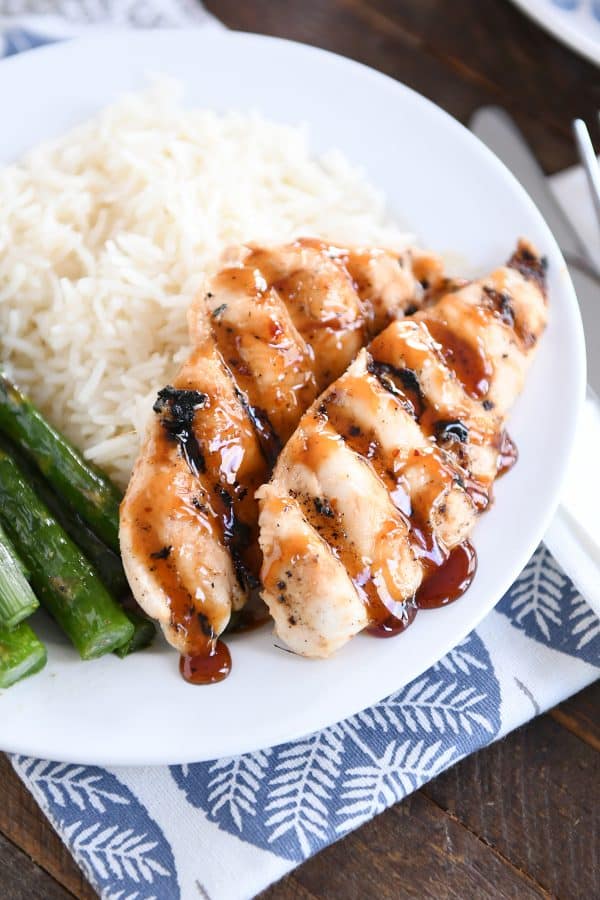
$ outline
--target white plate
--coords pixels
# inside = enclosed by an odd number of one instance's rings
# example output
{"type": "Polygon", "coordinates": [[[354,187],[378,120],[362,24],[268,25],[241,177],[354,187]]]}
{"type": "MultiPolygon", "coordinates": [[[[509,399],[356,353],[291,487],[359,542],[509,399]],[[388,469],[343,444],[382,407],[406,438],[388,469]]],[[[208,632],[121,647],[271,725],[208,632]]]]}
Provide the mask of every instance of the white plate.
{"type": "Polygon", "coordinates": [[[600,0],[513,0],[523,11],[556,37],[560,41],[586,57],[596,64],[600,66],[600,0]]]}
{"type": "Polygon", "coordinates": [[[232,639],[233,672],[222,684],[205,688],[186,685],[178,675],[176,654],[162,644],[122,661],[112,656],[83,664],[43,615],[34,623],[49,645],[49,661],[45,671],[0,695],[0,748],[54,759],[101,764],[160,764],[204,760],[276,744],[321,728],[378,701],[428,668],[477,625],[519,574],[541,538],[555,509],[584,392],[585,371],[583,335],[574,293],[557,245],[530,199],[500,162],[462,126],[413,91],[360,65],[302,45],[251,35],[192,30],[185,32],[140,33],[74,42],[34,51],[0,64],[0,113],[3,161],[11,160],[43,138],[60,133],[114,99],[124,90],[143,87],[147,71],[170,73],[187,84],[189,102],[224,109],[256,107],[276,121],[309,123],[315,150],[338,146],[386,192],[392,210],[433,250],[455,252],[483,272],[506,260],[519,235],[527,235],[549,256],[551,321],[525,392],[514,411],[510,428],[521,450],[520,464],[497,486],[495,507],[479,524],[474,538],[479,556],[479,573],[466,596],[449,608],[421,613],[408,631],[397,639],[380,641],[361,635],[334,658],[320,663],[299,658],[276,648],[268,629],[232,639]]]}

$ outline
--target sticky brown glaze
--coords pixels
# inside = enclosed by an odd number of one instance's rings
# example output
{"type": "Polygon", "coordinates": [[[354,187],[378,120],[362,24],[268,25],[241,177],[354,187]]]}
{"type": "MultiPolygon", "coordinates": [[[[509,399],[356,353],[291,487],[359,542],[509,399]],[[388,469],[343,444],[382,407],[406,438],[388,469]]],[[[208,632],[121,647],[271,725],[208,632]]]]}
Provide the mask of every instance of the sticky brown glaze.
{"type": "Polygon", "coordinates": [[[410,410],[396,392],[390,392],[369,369],[370,357],[363,350],[355,362],[302,421],[302,425],[285,449],[277,468],[282,484],[260,489],[269,516],[282,487],[287,489],[286,508],[296,511],[274,520],[271,534],[260,533],[269,567],[263,567],[263,581],[272,615],[277,619],[285,614],[286,632],[295,631],[294,648],[311,646],[310,653],[326,656],[340,636],[336,613],[355,623],[378,625],[395,620],[406,623],[415,593],[426,572],[443,564],[449,552],[441,538],[452,522],[456,541],[464,534],[474,513],[472,503],[440,451],[423,436],[410,410]],[[338,602],[331,602],[327,618],[321,609],[319,633],[315,636],[314,616],[307,615],[307,603],[314,605],[327,587],[321,583],[319,571],[314,564],[314,544],[318,542],[320,558],[329,555],[327,585],[348,578],[356,603],[349,603],[345,591],[338,602]],[[282,594],[284,605],[275,613],[268,597],[284,579],[290,536],[282,546],[280,529],[293,514],[297,521],[293,539],[312,549],[304,557],[296,552],[291,588],[282,594]],[[286,457],[295,462],[279,472],[286,457]]]}
{"type": "Polygon", "coordinates": [[[451,603],[470,586],[477,559],[468,539],[480,511],[486,506],[494,478],[514,454],[503,430],[506,412],[521,389],[533,349],[546,321],[545,291],[541,289],[533,250],[521,245],[515,256],[528,258],[528,271],[511,264],[480,281],[458,286],[411,320],[391,323],[307,412],[281,455],[270,484],[260,488],[260,538],[266,560],[263,569],[264,597],[275,619],[277,633],[299,654],[327,657],[365,626],[385,635],[403,631],[417,610],[451,603]],[[503,292],[509,299],[499,301],[490,292],[503,292]],[[295,561],[290,568],[290,547],[295,561]]]}
{"type": "Polygon", "coordinates": [[[370,625],[365,629],[367,634],[374,637],[381,638],[389,638],[396,637],[412,624],[417,613],[417,607],[412,603],[407,603],[404,615],[399,618],[390,614],[388,617],[379,623],[370,625]]]}
{"type": "Polygon", "coordinates": [[[347,329],[353,331],[360,327],[365,338],[371,337],[400,315],[409,314],[424,304],[447,281],[439,257],[410,247],[398,253],[381,248],[345,247],[314,238],[301,238],[286,248],[282,248],[278,257],[269,251],[254,250],[249,258],[283,295],[296,325],[304,337],[313,336],[318,343],[308,340],[314,348],[317,364],[323,365],[321,358],[329,345],[320,343],[313,330],[333,329],[338,334],[336,341],[343,341],[347,329]],[[340,304],[334,292],[340,272],[359,302],[353,303],[348,292],[345,304],[340,304]]]}
{"type": "MultiPolygon", "coordinates": [[[[491,363],[480,341],[472,343],[466,340],[449,327],[448,323],[442,320],[431,318],[426,318],[422,321],[429,333],[439,346],[441,352],[450,370],[454,372],[469,396],[480,399],[488,393],[492,372],[491,363]]],[[[475,317],[477,312],[470,311],[470,315],[475,317]]]]}
{"type": "MultiPolygon", "coordinates": [[[[526,242],[522,241],[506,266],[494,271],[488,278],[473,282],[443,297],[433,306],[415,315],[415,321],[426,320],[429,326],[433,321],[454,335],[469,349],[465,351],[465,361],[458,365],[451,359],[446,360],[469,394],[480,401],[486,411],[493,411],[500,421],[505,418],[512,403],[522,388],[532,353],[547,320],[544,259],[538,256],[526,242]]],[[[440,326],[432,325],[431,332],[440,326]]]]}
{"type": "Polygon", "coordinates": [[[185,677],[205,678],[212,667],[225,672],[217,661],[217,639],[227,625],[233,612],[237,612],[232,628],[249,629],[264,619],[264,609],[252,606],[242,616],[239,612],[257,587],[261,556],[258,544],[256,489],[265,482],[283,444],[321,388],[337,376],[371,335],[409,305],[422,302],[424,272],[434,285],[441,276],[441,266],[435,258],[406,251],[400,255],[378,250],[349,250],[316,241],[303,240],[277,248],[244,247],[223,269],[212,277],[188,314],[194,349],[173,384],[158,392],[152,421],[121,510],[121,542],[125,565],[132,588],[142,608],[161,623],[168,640],[185,655],[185,677]],[[352,257],[352,274],[345,263],[352,257]]]}
{"type": "Polygon", "coordinates": [[[279,442],[284,442],[293,430],[300,416],[319,392],[313,371],[313,353],[295,327],[285,306],[257,269],[248,267],[225,269],[212,279],[207,306],[210,316],[212,333],[223,358],[253,411],[254,415],[279,442]]]}
{"type": "Polygon", "coordinates": [[[384,386],[410,404],[405,408],[410,409],[424,436],[436,443],[444,457],[450,457],[459,477],[479,510],[487,507],[490,486],[496,474],[497,456],[494,442],[501,426],[497,414],[469,396],[455,371],[449,367],[437,341],[433,339],[426,322],[414,322],[394,323],[372,342],[370,349],[372,360],[370,368],[384,386]]]}
{"type": "Polygon", "coordinates": [[[466,592],[474,577],[477,565],[477,557],[474,547],[469,541],[465,541],[450,551],[442,564],[432,569],[425,578],[416,594],[415,601],[417,609],[433,609],[452,603],[466,592]]]}
{"type": "MultiPolygon", "coordinates": [[[[361,376],[348,373],[338,380],[335,391],[330,391],[319,406],[319,413],[326,418],[354,452],[368,461],[380,480],[384,483],[395,507],[406,519],[415,536],[415,553],[424,557],[428,551],[436,557],[437,533],[440,525],[438,516],[432,521],[432,513],[449,493],[463,492],[463,488],[457,485],[456,468],[449,464],[445,455],[419,432],[413,405],[395,386],[391,394],[386,381],[382,384],[378,374],[373,374],[373,359],[367,354],[366,371],[361,376]],[[398,445],[397,436],[402,428],[406,436],[406,444],[398,445]]],[[[468,506],[468,499],[464,497],[464,504],[468,506]]]]}
{"type": "Polygon", "coordinates": [[[413,600],[407,602],[405,614],[399,619],[392,615],[367,627],[368,634],[381,638],[394,637],[401,633],[413,622],[418,610],[439,608],[455,601],[461,597],[469,587],[475,575],[477,566],[477,557],[474,547],[469,541],[465,541],[449,552],[441,563],[434,565],[426,575],[413,600]]]}
{"type": "Polygon", "coordinates": [[[217,640],[210,645],[208,652],[202,652],[195,655],[184,654],[180,657],[180,672],[185,681],[195,685],[204,685],[217,683],[223,680],[229,675],[232,666],[230,653],[226,644],[222,640],[217,640]]]}
{"type": "MultiPolygon", "coordinates": [[[[515,375],[522,382],[527,355],[534,344],[521,338],[522,332],[531,333],[530,317],[536,323],[543,298],[538,294],[538,309],[525,307],[517,317],[513,310],[514,301],[509,298],[498,308],[495,300],[490,302],[490,293],[495,293],[488,283],[465,285],[453,291],[453,297],[443,298],[430,313],[416,313],[412,322],[394,323],[371,343],[372,371],[376,372],[381,382],[410,401],[420,427],[453,461],[460,470],[459,475],[479,510],[484,511],[491,499],[491,487],[500,469],[505,470],[517,451],[509,446],[497,401],[489,398],[490,386],[498,396],[498,386],[506,385],[506,390],[520,390],[520,384],[515,386],[515,375]],[[484,395],[473,389],[473,379],[470,374],[454,364],[442,345],[433,317],[445,309],[457,325],[461,321],[460,314],[465,313],[469,328],[475,318],[478,325],[473,359],[477,360],[485,352],[489,357],[486,366],[489,375],[491,359],[495,356],[495,379],[489,384],[484,395]],[[479,297],[479,307],[472,304],[479,297]],[[486,345],[493,349],[482,350],[486,345]]],[[[515,278],[509,270],[499,270],[490,277],[491,283],[500,283],[515,278]]],[[[526,291],[530,288],[521,278],[521,287],[526,291]]]]}

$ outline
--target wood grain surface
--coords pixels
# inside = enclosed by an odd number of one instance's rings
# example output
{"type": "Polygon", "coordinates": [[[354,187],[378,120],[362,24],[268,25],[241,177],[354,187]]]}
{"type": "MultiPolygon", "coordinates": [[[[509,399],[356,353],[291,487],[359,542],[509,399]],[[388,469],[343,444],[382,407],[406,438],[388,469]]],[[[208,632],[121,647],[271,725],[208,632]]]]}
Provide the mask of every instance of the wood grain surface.
{"type": "MultiPolygon", "coordinates": [[[[466,759],[403,802],[315,856],[261,896],[265,900],[362,900],[508,898],[560,897],[569,900],[600,897],[600,684],[596,684],[498,743],[466,759]]],[[[229,26],[303,41],[352,57],[405,82],[466,123],[476,108],[493,102],[509,109],[549,174],[576,162],[570,134],[570,120],[581,115],[596,130],[596,110],[600,109],[600,71],[556,42],[505,0],[310,0],[289,3],[278,0],[207,0],[206,5],[229,26]]],[[[91,900],[95,895],[5,758],[0,756],[0,900],[59,900],[70,897],[91,900]]]]}

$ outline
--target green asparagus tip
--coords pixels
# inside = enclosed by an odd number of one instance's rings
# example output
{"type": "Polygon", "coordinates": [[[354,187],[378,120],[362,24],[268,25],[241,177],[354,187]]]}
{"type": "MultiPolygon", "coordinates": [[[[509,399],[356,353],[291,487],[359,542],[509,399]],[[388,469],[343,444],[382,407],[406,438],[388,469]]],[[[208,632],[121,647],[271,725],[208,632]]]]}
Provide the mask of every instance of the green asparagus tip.
{"type": "Polygon", "coordinates": [[[15,627],[27,618],[38,608],[39,604],[26,578],[24,566],[7,534],[0,524],[0,626],[10,629],[15,627]]]}
{"type": "Polygon", "coordinates": [[[26,623],[22,623],[13,630],[0,627],[0,688],[4,689],[9,687],[18,681],[39,671],[45,666],[47,659],[46,648],[26,623]]]}

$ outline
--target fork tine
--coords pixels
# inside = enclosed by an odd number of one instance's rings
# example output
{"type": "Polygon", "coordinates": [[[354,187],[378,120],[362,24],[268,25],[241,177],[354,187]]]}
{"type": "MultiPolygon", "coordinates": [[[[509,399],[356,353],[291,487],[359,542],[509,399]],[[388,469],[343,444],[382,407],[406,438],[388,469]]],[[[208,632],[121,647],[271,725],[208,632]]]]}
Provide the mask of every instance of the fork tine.
{"type": "Polygon", "coordinates": [[[582,119],[576,119],[573,123],[573,131],[580,159],[586,173],[597,218],[599,229],[600,227],[600,170],[589,132],[585,123],[582,119]]]}

